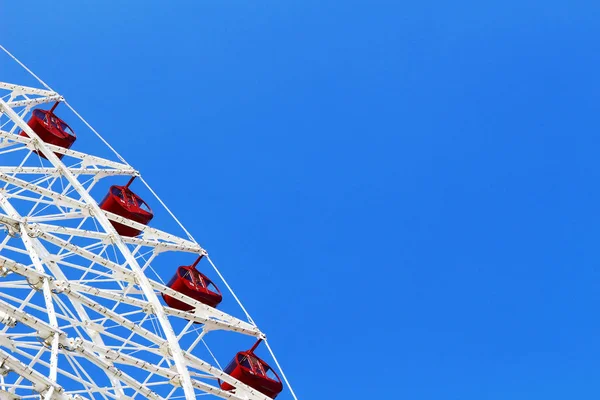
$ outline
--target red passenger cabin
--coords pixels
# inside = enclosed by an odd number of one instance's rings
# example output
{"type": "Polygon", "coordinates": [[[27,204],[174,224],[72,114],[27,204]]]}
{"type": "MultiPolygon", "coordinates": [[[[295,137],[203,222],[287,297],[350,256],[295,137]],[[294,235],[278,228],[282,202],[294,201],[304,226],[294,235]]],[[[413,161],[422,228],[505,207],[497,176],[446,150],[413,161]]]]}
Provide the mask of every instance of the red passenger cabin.
{"type": "MultiPolygon", "coordinates": [[[[129,186],[135,178],[134,176],[125,186],[111,186],[107,195],[100,204],[100,208],[136,222],[146,225],[150,222],[153,217],[153,212],[145,201],[135,193],[129,189],[129,186]]],[[[120,235],[130,237],[134,237],[140,234],[141,230],[131,227],[125,225],[111,220],[110,222],[120,235]]]]}
{"type": "MultiPolygon", "coordinates": [[[[200,256],[192,265],[179,267],[167,286],[176,291],[192,298],[215,309],[222,300],[222,295],[220,291],[210,279],[195,268],[203,256],[200,256]]],[[[169,307],[175,308],[184,311],[190,311],[195,307],[163,293],[162,297],[169,307]]]]}
{"type": "MultiPolygon", "coordinates": [[[[246,351],[238,352],[234,358],[225,369],[224,372],[273,399],[283,390],[283,385],[278,375],[268,364],[253,353],[256,348],[263,339],[257,341],[251,349],[246,351]]],[[[220,385],[223,390],[231,390],[235,388],[231,385],[221,381],[220,385]]]]}
{"type": "MultiPolygon", "coordinates": [[[[38,135],[43,142],[68,149],[72,146],[76,139],[76,136],[73,130],[63,120],[56,116],[53,112],[59,103],[58,101],[50,110],[34,109],[32,113],[32,116],[28,122],[29,127],[38,135]]],[[[62,158],[64,154],[54,153],[58,158],[62,158]]],[[[34,152],[44,158],[46,158],[41,152],[37,151],[34,152]]],[[[23,130],[20,134],[22,136],[29,137],[23,130]]]]}

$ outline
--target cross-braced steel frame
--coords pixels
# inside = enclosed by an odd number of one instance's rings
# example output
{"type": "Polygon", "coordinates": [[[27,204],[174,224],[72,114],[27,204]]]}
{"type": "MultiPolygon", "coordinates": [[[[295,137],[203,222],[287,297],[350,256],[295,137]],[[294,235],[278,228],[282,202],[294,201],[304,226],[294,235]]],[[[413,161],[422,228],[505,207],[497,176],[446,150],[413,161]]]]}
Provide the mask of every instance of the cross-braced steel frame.
{"type": "Polygon", "coordinates": [[[248,322],[210,307],[167,287],[153,271],[152,264],[172,253],[188,253],[192,257],[203,255],[212,263],[206,251],[190,237],[185,238],[129,220],[101,209],[90,192],[103,179],[118,176],[140,176],[138,172],[120,158],[116,161],[44,143],[25,122],[33,108],[39,105],[65,100],[55,91],[0,82],[0,399],[187,399],[194,399],[203,395],[232,399],[268,400],[266,396],[224,373],[205,342],[206,335],[226,335],[223,331],[264,339],[264,335],[248,316],[248,322]],[[168,307],[159,300],[162,292],[194,307],[189,313],[168,307]],[[112,221],[141,230],[139,237],[121,237],[115,230],[112,221]],[[237,387],[233,392],[220,390],[219,379],[237,387]]]}

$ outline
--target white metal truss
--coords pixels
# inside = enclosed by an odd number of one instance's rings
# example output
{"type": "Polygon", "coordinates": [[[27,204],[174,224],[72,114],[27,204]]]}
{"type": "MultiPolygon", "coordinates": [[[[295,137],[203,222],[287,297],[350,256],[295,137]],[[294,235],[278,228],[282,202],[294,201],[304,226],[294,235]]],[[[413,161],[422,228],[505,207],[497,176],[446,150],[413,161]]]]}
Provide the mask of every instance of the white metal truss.
{"type": "Polygon", "coordinates": [[[268,400],[266,396],[224,373],[205,344],[206,335],[243,335],[255,338],[266,338],[250,318],[245,321],[223,311],[210,307],[167,287],[153,269],[162,259],[186,252],[191,259],[208,253],[190,237],[186,238],[152,227],[146,226],[101,209],[90,191],[102,180],[141,175],[121,159],[117,161],[44,143],[25,121],[35,106],[65,100],[53,91],[0,82],[0,399],[141,399],[193,399],[205,395],[231,399],[268,400]],[[168,307],[160,301],[160,294],[166,294],[194,307],[190,313],[168,307]],[[143,231],[138,237],[122,237],[115,230],[112,221],[143,231]],[[236,387],[234,391],[220,390],[219,379],[236,387]]]}

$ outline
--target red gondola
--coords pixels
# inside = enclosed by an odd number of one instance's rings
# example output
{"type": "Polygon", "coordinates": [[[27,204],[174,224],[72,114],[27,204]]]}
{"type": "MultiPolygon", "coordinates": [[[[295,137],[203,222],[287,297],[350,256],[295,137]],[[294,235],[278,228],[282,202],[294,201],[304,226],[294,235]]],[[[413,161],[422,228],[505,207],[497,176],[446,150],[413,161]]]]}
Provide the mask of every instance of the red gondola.
{"type": "MultiPolygon", "coordinates": [[[[167,286],[176,291],[186,295],[194,299],[211,307],[216,307],[222,300],[222,295],[220,291],[212,281],[206,276],[198,271],[195,267],[202,258],[201,255],[192,265],[179,267],[173,277],[169,282],[167,286]]],[[[169,307],[175,308],[184,311],[191,311],[194,307],[190,305],[163,293],[162,297],[169,307]]]]}
{"type": "MultiPolygon", "coordinates": [[[[63,120],[56,116],[53,112],[59,103],[58,101],[50,110],[34,109],[32,113],[32,116],[28,122],[29,127],[46,143],[69,149],[76,140],[76,136],[73,130],[63,120]]],[[[64,154],[54,153],[58,158],[62,158],[64,154]]],[[[46,158],[41,152],[35,151],[39,156],[46,158]]],[[[20,134],[22,136],[29,137],[23,130],[20,134]]]]}
{"type": "MultiPolygon", "coordinates": [[[[234,358],[225,369],[224,372],[273,399],[283,390],[283,385],[278,375],[268,364],[253,353],[256,348],[263,339],[259,339],[250,350],[246,351],[238,352],[234,358]]],[[[224,390],[230,390],[234,389],[233,385],[220,381],[220,387],[224,390]]]]}
{"type": "MultiPolygon", "coordinates": [[[[100,208],[136,222],[146,225],[150,222],[153,217],[153,212],[145,201],[128,188],[135,178],[134,176],[125,186],[111,186],[107,195],[100,204],[100,208]]],[[[135,228],[131,227],[113,221],[109,221],[120,235],[124,236],[133,237],[139,235],[141,231],[135,228]]]]}

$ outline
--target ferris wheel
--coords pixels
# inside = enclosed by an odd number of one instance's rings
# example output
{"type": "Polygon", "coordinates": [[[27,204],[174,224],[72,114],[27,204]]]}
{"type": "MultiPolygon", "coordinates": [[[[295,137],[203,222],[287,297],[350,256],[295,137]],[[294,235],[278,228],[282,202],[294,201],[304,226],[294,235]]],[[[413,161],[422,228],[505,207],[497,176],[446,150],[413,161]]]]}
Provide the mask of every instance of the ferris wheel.
{"type": "Polygon", "coordinates": [[[250,317],[205,250],[190,235],[141,177],[140,173],[116,153],[111,158],[98,154],[97,147],[84,148],[84,135],[97,135],[111,151],[111,146],[63,99],[1,46],[5,53],[38,80],[38,87],[24,86],[0,76],[0,399],[195,399],[201,396],[235,399],[267,400],[279,396],[297,399],[263,334],[250,317]],[[167,216],[180,225],[180,234],[161,229],[161,223],[167,216]],[[224,305],[238,304],[237,315],[224,305]],[[168,267],[171,280],[161,278],[168,267]],[[209,343],[218,344],[220,354],[209,343]]]}

